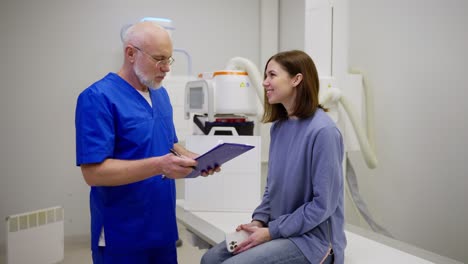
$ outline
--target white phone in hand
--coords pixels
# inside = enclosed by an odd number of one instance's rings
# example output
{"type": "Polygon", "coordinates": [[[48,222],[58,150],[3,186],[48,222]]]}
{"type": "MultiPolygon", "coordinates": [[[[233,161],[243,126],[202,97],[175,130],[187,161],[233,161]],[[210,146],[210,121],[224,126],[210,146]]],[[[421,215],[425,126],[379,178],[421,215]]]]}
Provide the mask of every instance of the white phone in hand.
{"type": "Polygon", "coordinates": [[[227,249],[229,252],[233,252],[238,246],[238,245],[244,241],[249,237],[250,233],[244,230],[239,230],[241,231],[236,231],[231,233],[227,233],[225,236],[226,245],[227,249]]]}

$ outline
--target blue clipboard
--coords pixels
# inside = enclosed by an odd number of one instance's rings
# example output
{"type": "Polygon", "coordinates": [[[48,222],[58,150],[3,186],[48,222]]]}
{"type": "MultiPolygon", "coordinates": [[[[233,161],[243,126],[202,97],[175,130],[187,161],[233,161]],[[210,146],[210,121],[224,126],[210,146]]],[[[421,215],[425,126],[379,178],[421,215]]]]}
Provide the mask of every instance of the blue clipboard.
{"type": "Polygon", "coordinates": [[[194,178],[200,176],[202,172],[216,167],[216,166],[220,166],[230,160],[254,148],[255,146],[245,144],[231,143],[223,143],[216,146],[210,150],[196,158],[198,164],[194,170],[188,175],[184,178],[194,178]]]}

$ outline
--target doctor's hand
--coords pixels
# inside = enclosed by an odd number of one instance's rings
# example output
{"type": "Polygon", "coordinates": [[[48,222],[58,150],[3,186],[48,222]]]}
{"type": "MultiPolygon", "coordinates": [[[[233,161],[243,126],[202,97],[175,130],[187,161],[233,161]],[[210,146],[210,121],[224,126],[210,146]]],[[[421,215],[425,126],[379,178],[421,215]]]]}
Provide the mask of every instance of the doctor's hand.
{"type": "Polygon", "coordinates": [[[191,158],[186,157],[181,155],[177,156],[172,153],[159,157],[160,161],[159,160],[159,165],[161,169],[162,176],[173,179],[179,179],[183,178],[192,172],[193,168],[197,166],[197,161],[191,158]]]}
{"type": "MultiPolygon", "coordinates": [[[[181,149],[179,146],[179,152],[175,150],[175,144],[173,149],[171,149],[172,154],[173,154],[180,157],[187,157],[195,160],[196,158],[200,156],[199,154],[195,153],[184,148],[181,149]],[[180,154],[183,153],[183,155],[180,154]]],[[[222,170],[220,166],[214,166],[214,168],[210,167],[207,168],[202,170],[201,172],[201,176],[206,177],[222,170]]]]}
{"type": "Polygon", "coordinates": [[[210,175],[214,175],[213,174],[221,171],[221,167],[219,166],[214,167],[216,168],[209,168],[206,170],[202,170],[201,176],[206,177],[210,175]]]}
{"type": "Polygon", "coordinates": [[[240,229],[246,231],[250,233],[249,237],[244,241],[238,245],[238,246],[233,252],[233,254],[238,254],[263,243],[267,242],[271,240],[271,235],[270,237],[269,229],[266,227],[259,227],[253,222],[248,224],[240,225],[240,229]]]}

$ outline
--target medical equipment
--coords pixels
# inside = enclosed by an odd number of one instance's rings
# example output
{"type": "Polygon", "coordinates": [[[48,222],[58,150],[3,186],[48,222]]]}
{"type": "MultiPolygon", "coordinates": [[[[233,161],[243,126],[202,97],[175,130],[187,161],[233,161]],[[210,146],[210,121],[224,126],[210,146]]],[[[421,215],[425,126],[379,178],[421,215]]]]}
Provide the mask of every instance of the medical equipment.
{"type": "Polygon", "coordinates": [[[252,88],[248,73],[244,71],[227,71],[218,71],[211,73],[200,74],[201,79],[187,83],[186,90],[186,103],[185,108],[186,120],[191,112],[208,113],[208,121],[213,122],[215,114],[256,114],[255,92],[252,88]]]}
{"type": "MultiPolygon", "coordinates": [[[[234,127],[239,135],[253,135],[254,122],[249,120],[249,116],[253,116],[257,114],[257,104],[255,91],[251,81],[247,72],[243,71],[226,70],[200,74],[198,80],[191,81],[186,84],[185,93],[185,118],[189,119],[192,112],[200,115],[194,115],[194,123],[198,129],[194,131],[200,131],[203,133],[194,133],[208,135],[214,126],[217,131],[221,127],[234,127]]],[[[226,133],[214,133],[217,134],[222,134],[226,135],[226,133]]]]}
{"type": "Polygon", "coordinates": [[[220,140],[225,142],[246,144],[255,146],[255,148],[224,165],[221,172],[215,177],[185,180],[185,202],[184,206],[186,210],[218,211],[227,212],[250,212],[260,203],[261,190],[261,138],[255,131],[255,126],[258,122],[258,116],[261,111],[262,106],[258,98],[257,91],[259,83],[251,80],[258,80],[258,71],[256,67],[251,68],[255,70],[238,70],[227,67],[223,70],[199,74],[198,79],[186,83],[184,100],[184,118],[189,119],[193,115],[193,134],[186,137],[186,147],[194,152],[202,153],[213,147],[220,140]]]}

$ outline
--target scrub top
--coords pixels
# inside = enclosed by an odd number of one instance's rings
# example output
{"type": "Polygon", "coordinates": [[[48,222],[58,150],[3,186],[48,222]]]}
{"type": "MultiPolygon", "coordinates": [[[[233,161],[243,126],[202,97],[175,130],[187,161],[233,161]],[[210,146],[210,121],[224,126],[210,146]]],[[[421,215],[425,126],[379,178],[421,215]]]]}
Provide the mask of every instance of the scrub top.
{"type": "MultiPolygon", "coordinates": [[[[110,73],[86,89],[79,95],[76,108],[75,124],[76,128],[76,163],[78,167],[83,164],[100,163],[109,158],[127,160],[134,160],[167,154],[174,143],[178,142],[173,122],[173,113],[168,94],[164,87],[149,90],[153,108],[137,90],[115,73],[110,73]]],[[[93,250],[98,248],[99,237],[103,227],[105,231],[106,250],[120,252],[128,252],[142,250],[155,247],[173,245],[178,238],[175,211],[175,180],[159,177],[151,177],[145,180],[131,184],[113,187],[91,187],[90,196],[91,224],[91,244],[93,250]]]]}

